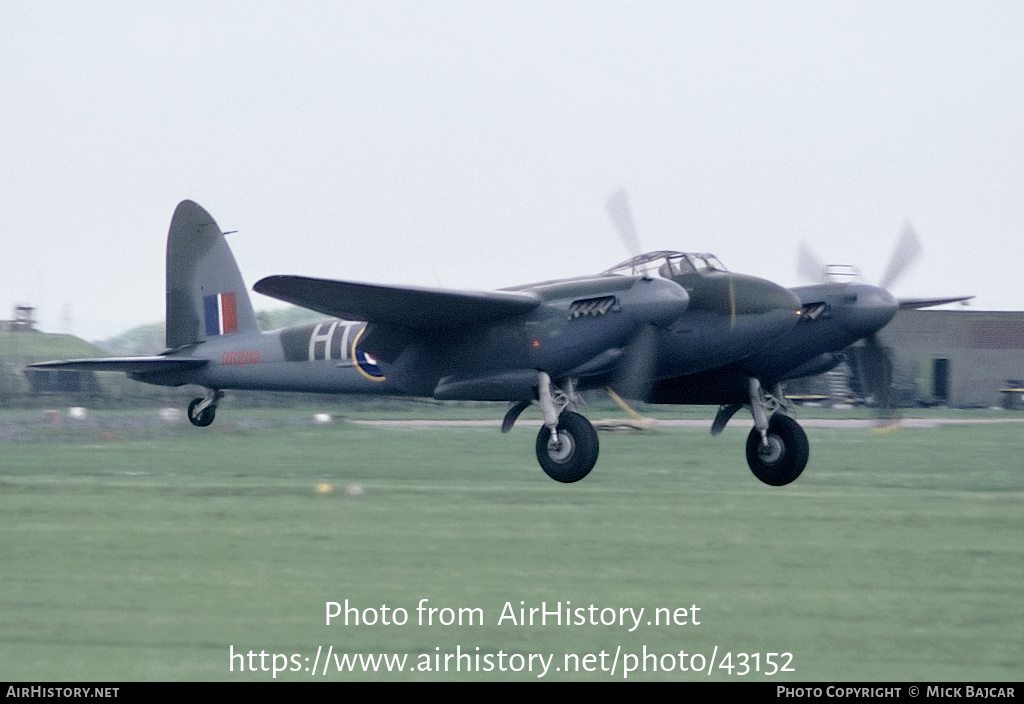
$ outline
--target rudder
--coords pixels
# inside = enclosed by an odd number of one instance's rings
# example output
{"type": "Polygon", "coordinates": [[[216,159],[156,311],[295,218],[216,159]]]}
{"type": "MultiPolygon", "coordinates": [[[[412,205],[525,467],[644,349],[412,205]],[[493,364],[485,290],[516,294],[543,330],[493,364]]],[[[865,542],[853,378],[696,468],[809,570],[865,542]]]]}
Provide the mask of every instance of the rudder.
{"type": "Polygon", "coordinates": [[[259,327],[243,279],[223,234],[212,216],[197,203],[187,200],[178,205],[173,215],[168,234],[166,261],[166,347],[173,349],[205,340],[210,337],[241,332],[259,332],[259,327]]]}

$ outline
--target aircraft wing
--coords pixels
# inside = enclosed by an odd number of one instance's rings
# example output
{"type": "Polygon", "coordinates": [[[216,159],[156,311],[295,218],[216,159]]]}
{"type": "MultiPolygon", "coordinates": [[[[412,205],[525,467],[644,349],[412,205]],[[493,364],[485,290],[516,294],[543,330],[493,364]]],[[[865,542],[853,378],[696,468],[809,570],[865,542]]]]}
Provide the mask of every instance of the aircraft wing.
{"type": "Polygon", "coordinates": [[[253,288],[259,293],[328,315],[344,319],[394,325],[414,330],[460,327],[487,323],[528,312],[540,305],[541,299],[532,293],[519,291],[498,291],[472,292],[369,284],[293,276],[271,276],[258,281],[253,288]]]}
{"type": "Polygon", "coordinates": [[[924,298],[913,298],[899,299],[898,303],[901,310],[910,309],[919,309],[951,303],[966,301],[975,297],[973,296],[961,296],[959,297],[926,299],[924,298]]]}
{"type": "Polygon", "coordinates": [[[209,360],[190,357],[156,356],[148,357],[119,357],[84,359],[45,362],[30,364],[29,368],[42,369],[69,370],[116,371],[131,373],[159,373],[185,371],[198,368],[207,364],[209,360]]]}

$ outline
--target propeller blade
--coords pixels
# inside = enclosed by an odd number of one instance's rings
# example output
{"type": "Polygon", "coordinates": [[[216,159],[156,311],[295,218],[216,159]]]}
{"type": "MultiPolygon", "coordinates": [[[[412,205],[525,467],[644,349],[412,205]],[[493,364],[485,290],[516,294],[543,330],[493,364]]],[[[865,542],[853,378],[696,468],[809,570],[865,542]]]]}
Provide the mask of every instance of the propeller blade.
{"type": "Polygon", "coordinates": [[[654,419],[643,416],[630,406],[610,387],[605,387],[607,394],[630,418],[624,419],[617,419],[597,420],[593,421],[594,427],[598,429],[616,430],[621,429],[631,429],[641,431],[647,431],[653,429],[657,423],[654,419]]]}
{"type": "Polygon", "coordinates": [[[606,391],[610,398],[628,415],[635,420],[642,420],[645,418],[634,409],[624,400],[610,387],[606,387],[606,391]]]}
{"type": "Polygon", "coordinates": [[[882,409],[891,409],[892,404],[891,391],[893,376],[892,362],[889,351],[881,344],[876,333],[864,338],[865,346],[861,349],[858,359],[862,383],[865,392],[874,398],[875,405],[882,409]]]}
{"type": "Polygon", "coordinates": [[[816,284],[827,283],[826,270],[825,266],[813,253],[805,243],[801,242],[798,255],[797,268],[798,276],[808,282],[816,284]]]}
{"type": "Polygon", "coordinates": [[[653,325],[645,324],[639,330],[625,350],[619,366],[619,372],[610,386],[621,397],[631,400],[646,400],[653,384],[653,376],[657,358],[657,330],[653,325]]]}
{"type": "Polygon", "coordinates": [[[625,189],[620,189],[608,199],[606,207],[620,237],[631,256],[638,256],[643,253],[639,238],[636,231],[627,196],[625,189]]]}
{"type": "Polygon", "coordinates": [[[905,272],[916,260],[922,252],[922,247],[912,227],[908,223],[904,229],[903,234],[891,258],[887,269],[880,283],[880,287],[887,290],[891,288],[905,272]]]}

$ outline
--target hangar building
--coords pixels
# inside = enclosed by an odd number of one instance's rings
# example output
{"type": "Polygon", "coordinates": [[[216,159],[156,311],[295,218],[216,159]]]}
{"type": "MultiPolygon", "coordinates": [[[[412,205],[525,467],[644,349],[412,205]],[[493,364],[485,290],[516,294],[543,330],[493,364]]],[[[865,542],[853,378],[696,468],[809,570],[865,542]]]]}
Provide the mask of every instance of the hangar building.
{"type": "Polygon", "coordinates": [[[1022,407],[1022,391],[1013,391],[1024,386],[1024,312],[973,311],[965,310],[902,310],[879,335],[883,344],[893,351],[894,379],[912,379],[919,400],[925,403],[955,407],[1022,407]]]}

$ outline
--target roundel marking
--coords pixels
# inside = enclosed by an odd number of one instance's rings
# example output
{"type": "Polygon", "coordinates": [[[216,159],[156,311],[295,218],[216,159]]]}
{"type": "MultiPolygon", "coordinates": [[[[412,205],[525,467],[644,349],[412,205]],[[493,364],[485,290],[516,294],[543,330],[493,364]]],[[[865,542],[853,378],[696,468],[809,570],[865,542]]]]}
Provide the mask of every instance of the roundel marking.
{"type": "Polygon", "coordinates": [[[373,357],[357,349],[358,344],[366,329],[364,326],[356,335],[351,346],[351,358],[356,369],[362,376],[369,380],[377,382],[382,382],[386,380],[386,376],[381,371],[373,357]]]}

